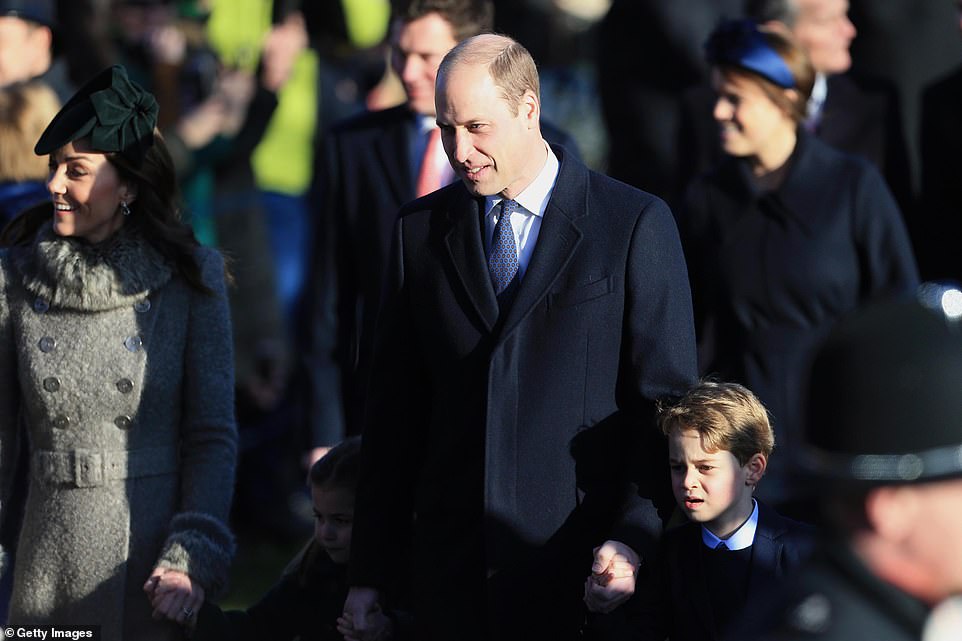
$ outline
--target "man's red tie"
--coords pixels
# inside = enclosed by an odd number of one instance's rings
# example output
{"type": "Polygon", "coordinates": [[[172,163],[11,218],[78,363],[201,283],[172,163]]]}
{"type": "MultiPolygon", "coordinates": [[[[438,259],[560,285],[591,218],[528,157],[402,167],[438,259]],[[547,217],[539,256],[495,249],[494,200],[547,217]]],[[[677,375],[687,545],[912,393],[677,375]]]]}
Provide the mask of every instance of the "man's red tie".
{"type": "Polygon", "coordinates": [[[432,192],[440,188],[442,175],[443,166],[437,162],[437,153],[440,142],[440,129],[436,127],[430,131],[424,154],[422,159],[416,187],[416,196],[420,197],[432,192]]]}

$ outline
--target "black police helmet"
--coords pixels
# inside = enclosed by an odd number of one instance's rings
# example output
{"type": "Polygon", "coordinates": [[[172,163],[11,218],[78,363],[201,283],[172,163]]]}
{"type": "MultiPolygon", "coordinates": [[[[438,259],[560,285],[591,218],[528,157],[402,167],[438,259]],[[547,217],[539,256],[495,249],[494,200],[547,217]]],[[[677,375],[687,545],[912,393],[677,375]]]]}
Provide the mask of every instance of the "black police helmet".
{"type": "Polygon", "coordinates": [[[929,305],[914,301],[892,301],[876,304],[840,323],[818,351],[811,371],[806,443],[798,459],[803,469],[815,477],[869,483],[899,483],[934,480],[962,475],[962,291],[944,287],[938,291],[928,290],[929,305]]]}

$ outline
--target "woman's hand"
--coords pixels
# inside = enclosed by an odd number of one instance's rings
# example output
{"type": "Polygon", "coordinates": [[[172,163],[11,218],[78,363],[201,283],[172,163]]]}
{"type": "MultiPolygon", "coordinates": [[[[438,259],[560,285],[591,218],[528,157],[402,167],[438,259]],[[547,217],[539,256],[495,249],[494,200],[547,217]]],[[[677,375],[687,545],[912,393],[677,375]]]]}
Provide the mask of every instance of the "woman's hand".
{"type": "Polygon", "coordinates": [[[204,601],[205,595],[203,588],[197,583],[191,579],[189,575],[181,571],[157,567],[144,585],[144,589],[148,596],[154,609],[153,616],[156,620],[166,618],[182,625],[193,626],[196,616],[204,601]]]}

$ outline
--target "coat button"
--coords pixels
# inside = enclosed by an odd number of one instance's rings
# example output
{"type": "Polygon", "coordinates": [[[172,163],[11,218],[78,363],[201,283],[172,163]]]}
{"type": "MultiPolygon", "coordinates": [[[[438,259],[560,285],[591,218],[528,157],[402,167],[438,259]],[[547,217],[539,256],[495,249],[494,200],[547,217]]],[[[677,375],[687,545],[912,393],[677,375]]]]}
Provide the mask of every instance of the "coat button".
{"type": "Polygon", "coordinates": [[[131,352],[136,352],[140,350],[142,346],[142,339],[138,336],[130,336],[125,339],[124,344],[127,350],[131,352]]]}
{"type": "Polygon", "coordinates": [[[144,313],[150,310],[151,306],[151,303],[149,299],[144,299],[134,304],[134,310],[139,313],[144,313]]]}
{"type": "Polygon", "coordinates": [[[61,386],[59,379],[56,377],[48,377],[44,379],[42,384],[44,389],[48,392],[58,392],[61,386]]]}
{"type": "Polygon", "coordinates": [[[128,378],[123,378],[118,380],[116,384],[117,389],[123,394],[127,394],[131,392],[133,388],[133,382],[128,378]]]}
{"type": "Polygon", "coordinates": [[[69,417],[65,415],[57,415],[53,420],[53,426],[60,429],[65,429],[69,427],[70,421],[69,417]]]}
{"type": "Polygon", "coordinates": [[[122,415],[115,418],[114,423],[119,429],[126,430],[130,428],[132,423],[132,418],[126,415],[122,415]]]}
{"type": "Polygon", "coordinates": [[[44,336],[39,340],[38,345],[40,350],[45,353],[48,353],[54,350],[56,346],[56,340],[52,337],[48,336],[44,336]]]}
{"type": "Polygon", "coordinates": [[[43,298],[39,297],[34,300],[33,308],[36,312],[41,314],[47,312],[49,308],[49,303],[43,298]]]}

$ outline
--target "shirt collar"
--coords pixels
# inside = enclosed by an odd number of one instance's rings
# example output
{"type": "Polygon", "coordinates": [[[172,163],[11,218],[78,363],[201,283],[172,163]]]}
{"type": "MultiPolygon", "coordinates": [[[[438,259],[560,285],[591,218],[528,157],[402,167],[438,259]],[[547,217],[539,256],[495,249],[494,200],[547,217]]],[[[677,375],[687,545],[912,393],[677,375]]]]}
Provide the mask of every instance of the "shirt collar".
{"type": "Polygon", "coordinates": [[[827,97],[827,76],[823,73],[816,73],[812,90],[807,105],[807,112],[809,117],[816,116],[820,114],[823,105],[827,97]]]}
{"type": "MultiPolygon", "coordinates": [[[[549,145],[545,143],[547,154],[546,162],[537,176],[515,199],[525,210],[539,217],[543,217],[559,172],[559,161],[549,145]]],[[[487,215],[502,199],[501,195],[485,196],[485,211],[487,215]]]]}
{"type": "Polygon", "coordinates": [[[423,115],[418,115],[416,118],[416,124],[418,132],[422,134],[426,134],[437,127],[436,117],[423,115]]]}
{"type": "Polygon", "coordinates": [[[753,498],[753,510],[748,520],[739,527],[731,536],[724,540],[719,538],[705,527],[701,526],[702,540],[705,545],[714,550],[721,541],[731,550],[740,550],[751,546],[754,540],[758,521],[758,504],[753,498]]]}

